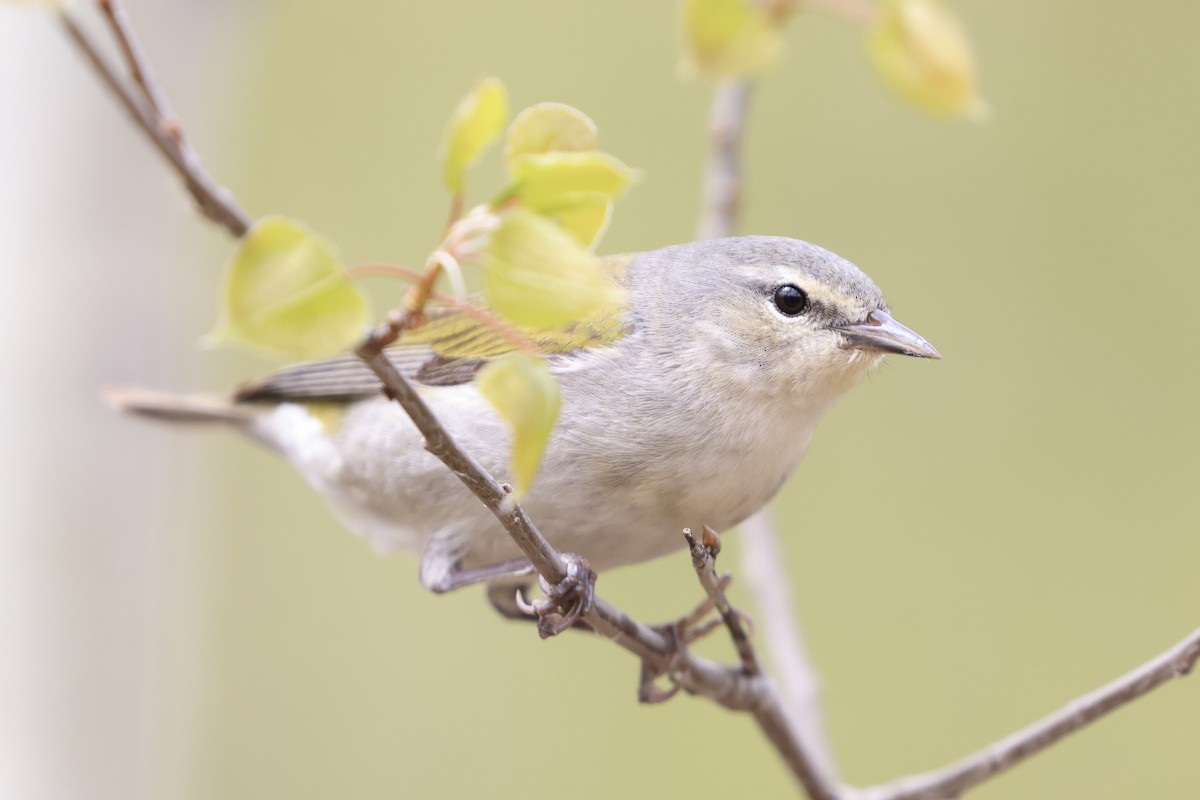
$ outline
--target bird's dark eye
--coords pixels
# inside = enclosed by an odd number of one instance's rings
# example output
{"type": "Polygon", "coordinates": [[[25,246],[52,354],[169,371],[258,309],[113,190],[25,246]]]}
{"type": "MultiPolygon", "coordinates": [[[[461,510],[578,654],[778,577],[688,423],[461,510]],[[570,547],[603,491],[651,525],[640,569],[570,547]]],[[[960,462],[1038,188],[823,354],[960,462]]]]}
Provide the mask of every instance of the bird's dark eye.
{"type": "Polygon", "coordinates": [[[774,302],[778,310],[786,316],[796,316],[802,313],[808,306],[808,298],[805,292],[796,286],[789,284],[776,287],[773,296],[774,302]]]}

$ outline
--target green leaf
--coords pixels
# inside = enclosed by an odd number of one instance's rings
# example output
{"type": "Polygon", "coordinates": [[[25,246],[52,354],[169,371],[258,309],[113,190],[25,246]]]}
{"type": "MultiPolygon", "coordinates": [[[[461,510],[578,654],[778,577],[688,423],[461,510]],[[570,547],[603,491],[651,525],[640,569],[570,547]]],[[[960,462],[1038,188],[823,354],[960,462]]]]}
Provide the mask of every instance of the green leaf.
{"type": "Polygon", "coordinates": [[[613,203],[607,196],[600,194],[590,195],[581,193],[559,207],[546,210],[543,214],[554,220],[578,243],[589,250],[593,248],[605,232],[611,217],[613,203]]]}
{"type": "Polygon", "coordinates": [[[265,351],[297,358],[318,358],[346,349],[362,336],[369,316],[366,300],[351,281],[327,242],[290,219],[272,217],[259,220],[242,239],[224,275],[220,322],[210,336],[211,340],[235,342],[265,351]]]}
{"type": "Polygon", "coordinates": [[[977,94],[975,61],[967,36],[954,16],[936,0],[883,0],[867,35],[867,48],[873,64],[885,83],[905,101],[938,117],[983,117],[986,113],[986,105],[977,94]]]}
{"type": "Polygon", "coordinates": [[[514,185],[513,190],[523,205],[536,211],[545,211],[574,204],[584,195],[614,197],[636,177],[636,172],[611,155],[598,152],[548,152],[537,154],[525,154],[515,157],[510,165],[514,185]]]}
{"type": "Polygon", "coordinates": [[[507,122],[509,113],[507,93],[503,83],[498,78],[488,77],[479,82],[474,88],[458,105],[452,115],[444,137],[442,151],[444,183],[451,192],[460,192],[463,188],[465,170],[474,164],[500,134],[507,122]]]}
{"type": "Polygon", "coordinates": [[[503,214],[483,253],[484,291],[490,307],[503,317],[518,326],[534,330],[554,330],[595,315],[617,315],[626,304],[625,292],[600,270],[596,257],[551,220],[524,209],[518,208],[503,214]]]}
{"type": "Polygon", "coordinates": [[[684,0],[682,6],[681,25],[686,67],[712,77],[748,77],[761,74],[777,61],[782,49],[778,27],[768,14],[765,4],[752,3],[747,0],[684,0]]]}
{"type": "Polygon", "coordinates": [[[505,159],[511,172],[514,160],[520,155],[552,152],[583,152],[595,150],[598,144],[598,133],[595,123],[584,113],[568,105],[548,102],[529,107],[520,112],[510,125],[506,136],[505,159]]]}
{"type": "Polygon", "coordinates": [[[511,465],[516,498],[522,496],[533,482],[560,411],[560,397],[558,385],[543,361],[523,352],[509,354],[489,363],[481,370],[476,379],[476,386],[485,399],[493,405],[512,431],[511,465]]]}

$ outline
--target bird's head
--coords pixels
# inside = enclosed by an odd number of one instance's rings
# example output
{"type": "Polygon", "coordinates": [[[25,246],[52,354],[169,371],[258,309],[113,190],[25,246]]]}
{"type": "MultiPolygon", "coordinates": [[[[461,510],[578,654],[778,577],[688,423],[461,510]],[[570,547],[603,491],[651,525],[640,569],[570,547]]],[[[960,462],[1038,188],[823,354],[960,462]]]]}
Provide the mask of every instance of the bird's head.
{"type": "Polygon", "coordinates": [[[692,365],[706,365],[707,377],[739,392],[837,397],[891,353],[934,359],[942,357],[925,339],[893,319],[880,290],[859,268],[827,250],[795,239],[753,236],[702,241],[651,253],[655,264],[633,271],[634,325],[648,329],[664,357],[670,353],[692,365]]]}

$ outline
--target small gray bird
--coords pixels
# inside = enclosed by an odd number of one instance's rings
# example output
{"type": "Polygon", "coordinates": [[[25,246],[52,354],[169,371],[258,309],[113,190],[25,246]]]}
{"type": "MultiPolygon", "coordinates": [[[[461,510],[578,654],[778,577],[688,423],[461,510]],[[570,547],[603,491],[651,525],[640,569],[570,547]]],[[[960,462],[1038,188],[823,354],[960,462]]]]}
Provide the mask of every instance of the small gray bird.
{"type": "MultiPolygon", "coordinates": [[[[644,561],[681,548],[681,528],[730,529],[766,504],[804,457],[819,418],[887,353],[940,359],[930,343],[892,318],[879,288],[854,265],[819,247],[785,237],[739,237],[699,242],[605,260],[607,270],[630,292],[625,316],[602,325],[576,326],[542,342],[561,389],[562,409],[538,475],[522,504],[553,546],[585,557],[597,571],[644,561]]],[[[329,503],[346,525],[384,552],[402,548],[420,552],[420,579],[431,590],[444,591],[492,574],[486,569],[522,555],[498,522],[436,458],[424,450],[417,430],[398,405],[382,396],[377,378],[355,358],[345,357],[286,368],[222,401],[158,394],[136,389],[110,389],[109,401],[127,412],[177,421],[224,422],[281,453],[329,503]]],[[[486,469],[503,481],[509,471],[509,430],[471,381],[478,368],[504,349],[480,325],[456,312],[437,311],[427,326],[387,351],[399,369],[419,384],[424,398],[445,427],[486,469]]]]}

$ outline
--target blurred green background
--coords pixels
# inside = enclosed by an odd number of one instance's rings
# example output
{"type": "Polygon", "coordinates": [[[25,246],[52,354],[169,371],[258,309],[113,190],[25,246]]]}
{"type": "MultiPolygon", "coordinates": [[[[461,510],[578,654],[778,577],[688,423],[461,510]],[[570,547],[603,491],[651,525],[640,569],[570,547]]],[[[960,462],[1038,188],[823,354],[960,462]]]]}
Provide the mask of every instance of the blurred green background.
{"type": "MultiPolygon", "coordinates": [[[[996,739],[1145,660],[1200,624],[1200,529],[1194,509],[1200,466],[1196,325],[1200,103],[1199,8],[1191,4],[956,0],[981,65],[982,92],[995,112],[989,125],[935,123],[893,100],[871,73],[857,28],[803,12],[787,27],[787,59],[757,87],[751,106],[743,231],[803,237],[851,258],[882,286],[898,317],[942,349],[943,363],[892,360],[834,409],[775,506],[809,646],[821,674],[832,743],[846,780],[863,785],[934,767],[996,739]]],[[[793,782],[750,721],[686,697],[657,708],[635,703],[636,664],[615,647],[577,635],[540,643],[531,629],[499,621],[476,591],[435,598],[419,588],[414,556],[380,557],[338,527],[320,499],[274,457],[228,435],[168,432],[97,410],[85,386],[118,380],[183,389],[220,388],[270,368],[247,357],[192,346],[212,322],[218,268],[230,249],[222,234],[191,218],[178,188],[57,39],[55,73],[83,87],[72,137],[108,136],[112,173],[87,179],[105,206],[46,203],[83,252],[37,268],[111,279],[122,291],[73,346],[98,367],[48,426],[90,421],[54,447],[76,455],[21,490],[50,504],[63,486],[90,487],[105,457],[152,448],[153,458],[125,460],[121,478],[103,478],[105,515],[84,503],[44,520],[63,565],[104,546],[105,532],[142,524],[166,542],[136,585],[155,622],[126,649],[98,637],[75,640],[74,658],[103,664],[115,675],[80,694],[122,687],[142,711],[114,702],[108,735],[137,737],[133,785],[147,797],[240,798],[523,797],[548,790],[583,797],[790,795],[793,782]],[[137,248],[148,226],[128,203],[150,203],[170,235],[153,255],[137,248]],[[134,329],[125,309],[157,309],[134,329]]],[[[645,174],[619,206],[602,251],[646,250],[693,238],[710,87],[678,78],[673,3],[516,1],[481,3],[288,2],[212,4],[127,2],[199,151],[253,214],[288,213],[330,236],[350,261],[421,262],[447,212],[433,156],[449,109],[480,75],[505,79],[515,107],[552,99],[578,105],[600,124],[602,146],[645,174]]],[[[1200,678],[1169,686],[972,794],[977,798],[1193,798],[1200,795],[1200,678]]],[[[676,617],[700,596],[684,555],[602,576],[601,594],[645,622],[676,617]]],[[[102,612],[76,589],[63,625],[102,612]]],[[[485,198],[500,170],[491,161],[473,179],[485,198]]],[[[737,535],[722,560],[737,571],[737,535]]],[[[400,289],[379,284],[381,307],[400,289]]],[[[66,578],[50,594],[73,592],[66,578]]]]}

